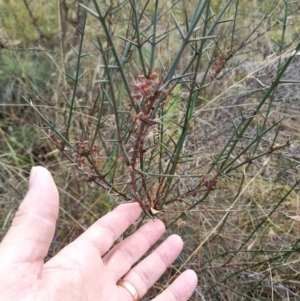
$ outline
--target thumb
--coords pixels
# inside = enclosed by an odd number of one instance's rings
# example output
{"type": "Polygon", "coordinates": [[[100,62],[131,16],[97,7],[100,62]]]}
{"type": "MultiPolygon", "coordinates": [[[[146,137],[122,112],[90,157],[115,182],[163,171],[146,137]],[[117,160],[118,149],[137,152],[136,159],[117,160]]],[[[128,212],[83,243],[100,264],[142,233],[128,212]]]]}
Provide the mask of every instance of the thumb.
{"type": "Polygon", "coordinates": [[[33,167],[31,171],[29,183],[29,189],[15,216],[11,227],[0,245],[0,260],[6,264],[18,263],[29,263],[42,265],[45,257],[47,253],[54,234],[56,222],[58,216],[59,202],[58,190],[49,171],[42,167],[33,167]]]}

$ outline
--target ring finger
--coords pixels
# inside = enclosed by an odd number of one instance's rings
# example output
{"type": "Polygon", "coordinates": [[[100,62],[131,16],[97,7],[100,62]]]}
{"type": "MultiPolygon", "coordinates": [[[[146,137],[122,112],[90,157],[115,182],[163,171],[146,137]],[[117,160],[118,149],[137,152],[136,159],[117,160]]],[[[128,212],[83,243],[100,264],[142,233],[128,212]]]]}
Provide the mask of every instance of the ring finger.
{"type": "MultiPolygon", "coordinates": [[[[128,272],[128,273],[123,279],[127,281],[132,284],[135,288],[140,298],[145,295],[145,294],[161,276],[169,266],[173,263],[180,253],[182,249],[183,245],[182,239],[176,235],[172,235],[165,241],[151,254],[136,266],[128,272]]],[[[124,297],[127,296],[127,301],[132,301],[132,296],[123,286],[119,286],[120,290],[124,290],[124,297]]]]}

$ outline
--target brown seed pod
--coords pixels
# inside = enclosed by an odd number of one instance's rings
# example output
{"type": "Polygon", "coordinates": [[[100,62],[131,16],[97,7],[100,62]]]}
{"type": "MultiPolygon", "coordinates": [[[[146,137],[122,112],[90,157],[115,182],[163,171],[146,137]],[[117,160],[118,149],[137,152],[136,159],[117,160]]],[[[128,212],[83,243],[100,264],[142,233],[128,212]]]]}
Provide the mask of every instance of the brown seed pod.
{"type": "Polygon", "coordinates": [[[170,93],[166,90],[162,90],[162,92],[161,92],[163,96],[166,96],[170,93]]]}
{"type": "Polygon", "coordinates": [[[158,74],[155,72],[154,72],[148,77],[152,80],[156,80],[158,78],[158,74]]]}
{"type": "Polygon", "coordinates": [[[138,81],[140,81],[140,82],[144,80],[144,75],[139,75],[138,77],[138,81]]]}
{"type": "Polygon", "coordinates": [[[136,84],[138,83],[134,84],[133,88],[135,91],[139,91],[141,88],[140,84],[136,84]]]}

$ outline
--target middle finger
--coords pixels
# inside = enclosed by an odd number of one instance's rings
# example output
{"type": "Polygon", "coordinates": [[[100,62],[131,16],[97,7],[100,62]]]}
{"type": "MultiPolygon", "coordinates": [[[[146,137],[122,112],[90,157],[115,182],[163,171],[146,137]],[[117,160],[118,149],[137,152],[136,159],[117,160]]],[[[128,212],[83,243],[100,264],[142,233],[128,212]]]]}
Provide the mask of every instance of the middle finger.
{"type": "Polygon", "coordinates": [[[136,263],[163,234],[165,230],[164,224],[159,220],[153,220],[155,221],[150,221],[144,225],[138,230],[133,234],[117,245],[102,259],[104,263],[114,275],[116,281],[118,280],[128,272],[134,263],[136,263]]]}

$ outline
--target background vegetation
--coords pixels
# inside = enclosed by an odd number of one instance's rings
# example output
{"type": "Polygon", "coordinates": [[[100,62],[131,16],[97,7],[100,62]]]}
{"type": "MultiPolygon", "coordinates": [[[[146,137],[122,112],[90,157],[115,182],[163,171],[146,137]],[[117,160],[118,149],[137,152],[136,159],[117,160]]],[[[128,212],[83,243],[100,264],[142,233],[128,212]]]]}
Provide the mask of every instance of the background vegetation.
{"type": "Polygon", "coordinates": [[[178,260],[144,299],[149,300],[158,293],[185,268],[193,268],[199,275],[199,284],[191,300],[298,300],[300,288],[299,237],[299,162],[300,74],[299,1],[178,0],[148,1],[129,0],[119,1],[65,0],[51,1],[15,0],[2,2],[0,17],[0,207],[0,237],[5,234],[16,210],[27,189],[27,181],[31,166],[39,164],[50,169],[60,190],[60,215],[56,234],[49,254],[50,258],[99,218],[119,203],[138,201],[144,210],[144,216],[126,235],[150,218],[160,218],[167,224],[167,235],[175,232],[184,238],[185,248],[178,260]]]}

